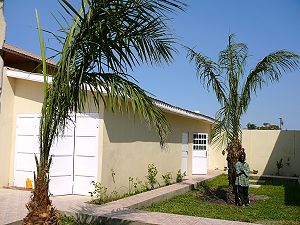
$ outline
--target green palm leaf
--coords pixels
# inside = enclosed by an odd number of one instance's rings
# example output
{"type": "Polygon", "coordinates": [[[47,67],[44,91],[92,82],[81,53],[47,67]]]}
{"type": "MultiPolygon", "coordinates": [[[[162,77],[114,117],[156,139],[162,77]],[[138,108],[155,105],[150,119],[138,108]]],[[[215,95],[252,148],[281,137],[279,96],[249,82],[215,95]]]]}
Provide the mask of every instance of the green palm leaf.
{"type": "Polygon", "coordinates": [[[241,126],[240,122],[242,115],[246,112],[251,100],[251,94],[262,88],[266,84],[270,82],[278,81],[283,73],[299,68],[300,56],[294,53],[285,50],[281,50],[270,54],[257,64],[253,70],[246,77],[245,67],[248,57],[248,47],[242,43],[236,43],[234,39],[234,35],[230,34],[228,38],[228,43],[227,48],[219,53],[219,58],[218,63],[214,62],[206,56],[188,48],[188,52],[187,56],[189,60],[195,62],[196,74],[204,85],[205,84],[214,91],[221,107],[216,114],[216,122],[214,125],[210,139],[213,143],[226,148],[228,154],[227,158],[229,170],[229,183],[234,185],[234,167],[238,153],[241,149],[241,126]]]}

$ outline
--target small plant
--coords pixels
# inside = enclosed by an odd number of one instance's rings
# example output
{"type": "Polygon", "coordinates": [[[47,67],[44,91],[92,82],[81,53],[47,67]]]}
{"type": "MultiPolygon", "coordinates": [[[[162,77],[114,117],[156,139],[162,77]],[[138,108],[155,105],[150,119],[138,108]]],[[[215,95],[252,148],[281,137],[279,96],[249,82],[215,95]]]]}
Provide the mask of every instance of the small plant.
{"type": "Polygon", "coordinates": [[[162,175],[162,177],[164,181],[166,186],[170,185],[172,180],[172,174],[170,172],[166,172],[168,173],[162,175]]]}
{"type": "Polygon", "coordinates": [[[107,194],[107,188],[103,186],[101,186],[103,185],[99,182],[92,181],[91,183],[94,187],[94,191],[90,192],[89,192],[91,196],[92,197],[96,197],[96,199],[92,201],[97,204],[102,204],[107,202],[108,200],[109,202],[109,198],[107,194]]]}
{"type": "Polygon", "coordinates": [[[290,158],[288,157],[287,159],[286,166],[290,166],[290,158]]]}
{"type": "Polygon", "coordinates": [[[128,194],[131,195],[132,193],[133,186],[133,182],[134,178],[133,177],[129,177],[128,180],[128,194]]]}
{"type": "Polygon", "coordinates": [[[111,199],[113,201],[120,199],[121,197],[117,191],[115,190],[112,192],[111,193],[109,199],[111,199]]]}
{"type": "Polygon", "coordinates": [[[150,186],[151,189],[154,189],[156,184],[158,184],[157,178],[156,178],[158,171],[156,167],[155,168],[154,164],[149,164],[148,167],[148,175],[146,177],[150,186]]]}
{"type": "Polygon", "coordinates": [[[137,180],[133,183],[134,193],[137,194],[141,192],[140,188],[141,188],[143,183],[140,179],[136,178],[135,180],[137,180]]]}
{"type": "Polygon", "coordinates": [[[141,190],[142,192],[146,192],[146,191],[150,190],[148,186],[148,183],[146,182],[144,183],[142,183],[141,186],[141,190]]]}
{"type": "Polygon", "coordinates": [[[179,169],[176,176],[176,182],[178,183],[182,182],[184,176],[186,176],[186,172],[185,172],[182,174],[180,169],[179,169]]]}
{"type": "Polygon", "coordinates": [[[281,158],[280,160],[276,162],[277,172],[278,177],[280,174],[280,170],[283,166],[283,159],[281,158]]]}

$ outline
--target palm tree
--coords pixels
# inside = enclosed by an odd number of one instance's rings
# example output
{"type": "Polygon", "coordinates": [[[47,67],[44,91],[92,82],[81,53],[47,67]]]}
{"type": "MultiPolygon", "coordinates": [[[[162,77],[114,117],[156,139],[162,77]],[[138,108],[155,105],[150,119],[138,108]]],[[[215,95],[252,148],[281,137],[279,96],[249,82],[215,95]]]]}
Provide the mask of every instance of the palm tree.
{"type": "Polygon", "coordinates": [[[227,156],[229,186],[234,187],[235,179],[235,163],[237,162],[239,153],[242,151],[241,140],[241,126],[240,121],[241,117],[247,110],[251,100],[251,94],[255,93],[265,85],[271,82],[278,81],[283,73],[289,71],[299,68],[300,56],[292,52],[284,50],[280,50],[272,53],[263,58],[247,75],[245,69],[246,62],[249,56],[247,46],[242,43],[235,43],[233,34],[229,35],[227,48],[219,53],[219,58],[217,63],[200,53],[196,53],[193,49],[188,48],[188,57],[191,62],[195,62],[196,68],[196,73],[201,82],[207,85],[207,88],[212,88],[221,107],[216,116],[216,122],[212,132],[211,139],[212,143],[221,146],[226,146],[227,156]]]}
{"type": "Polygon", "coordinates": [[[182,10],[186,6],[178,0],[82,0],[82,8],[78,12],[65,0],[61,0],[60,3],[71,18],[74,24],[68,25],[69,19],[62,17],[66,24],[62,26],[60,20],[56,19],[60,26],[61,35],[54,35],[62,46],[62,50],[58,52],[60,58],[51,84],[47,84],[47,68],[44,51],[44,46],[40,27],[38,23],[43,61],[43,69],[45,84],[45,94],[40,125],[40,160],[36,158],[37,172],[35,179],[35,188],[32,195],[31,200],[27,206],[29,212],[22,224],[59,224],[58,217],[48,195],[49,173],[49,167],[51,163],[50,149],[55,139],[64,132],[65,127],[72,122],[71,113],[83,112],[91,96],[98,109],[102,100],[106,107],[114,111],[132,111],[142,117],[149,124],[157,129],[162,146],[166,140],[168,129],[168,123],[162,112],[154,103],[152,98],[148,96],[146,92],[137,85],[129,73],[136,66],[142,63],[155,64],[170,63],[175,49],[173,45],[175,41],[168,29],[166,22],[168,20],[167,13],[171,13],[177,10],[182,10]]]}

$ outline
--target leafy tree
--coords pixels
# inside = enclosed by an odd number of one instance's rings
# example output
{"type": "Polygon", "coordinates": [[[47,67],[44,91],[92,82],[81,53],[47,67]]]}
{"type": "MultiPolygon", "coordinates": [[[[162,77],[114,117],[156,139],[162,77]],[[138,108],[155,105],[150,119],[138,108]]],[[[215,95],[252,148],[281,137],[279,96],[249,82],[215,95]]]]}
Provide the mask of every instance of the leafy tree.
{"type": "Polygon", "coordinates": [[[263,123],[263,126],[259,126],[261,127],[254,125],[256,124],[249,123],[246,125],[248,130],[280,130],[279,126],[277,125],[272,124],[268,123],[263,123]]]}
{"type": "Polygon", "coordinates": [[[248,130],[256,130],[257,128],[257,126],[255,124],[249,123],[246,125],[248,130]]]}
{"type": "Polygon", "coordinates": [[[280,130],[279,126],[277,125],[272,124],[268,123],[263,123],[263,126],[259,127],[259,130],[280,130]]]}
{"type": "Polygon", "coordinates": [[[35,180],[35,186],[31,200],[27,206],[29,212],[22,224],[58,224],[58,218],[49,198],[48,193],[49,175],[49,169],[51,162],[50,149],[54,141],[64,130],[68,123],[73,123],[70,113],[83,112],[90,98],[94,101],[95,105],[99,108],[102,99],[106,107],[114,111],[132,111],[144,118],[146,122],[156,128],[163,144],[166,140],[168,129],[168,124],[160,109],[154,104],[152,99],[134,81],[129,72],[137,65],[144,63],[153,64],[170,63],[175,50],[173,46],[175,41],[166,24],[168,20],[167,13],[171,13],[177,10],[182,10],[186,5],[177,0],[82,0],[82,7],[79,12],[65,0],[59,2],[71,17],[73,24],[69,26],[68,19],[62,18],[66,25],[62,25],[61,20],[56,19],[61,27],[61,34],[55,36],[62,46],[62,50],[58,51],[59,59],[57,66],[57,71],[53,77],[52,85],[47,83],[47,70],[42,36],[40,27],[38,23],[43,61],[43,70],[45,82],[45,95],[42,110],[42,114],[40,126],[40,160],[36,159],[37,173],[35,180]]]}
{"type": "Polygon", "coordinates": [[[245,68],[246,62],[249,56],[248,49],[246,45],[242,43],[236,43],[234,40],[234,35],[230,34],[228,38],[228,43],[227,48],[219,53],[219,58],[217,62],[213,61],[208,57],[188,47],[188,57],[191,62],[195,62],[196,72],[198,77],[202,83],[207,85],[207,88],[212,88],[221,107],[216,116],[216,121],[212,133],[212,142],[221,146],[226,145],[228,168],[228,173],[229,185],[234,187],[235,179],[235,165],[238,159],[238,155],[242,151],[241,140],[241,126],[240,121],[241,117],[247,110],[251,100],[251,95],[268,83],[279,80],[283,72],[291,71],[299,67],[300,56],[292,52],[285,50],[281,50],[271,53],[262,59],[253,69],[246,73],[245,68]]]}

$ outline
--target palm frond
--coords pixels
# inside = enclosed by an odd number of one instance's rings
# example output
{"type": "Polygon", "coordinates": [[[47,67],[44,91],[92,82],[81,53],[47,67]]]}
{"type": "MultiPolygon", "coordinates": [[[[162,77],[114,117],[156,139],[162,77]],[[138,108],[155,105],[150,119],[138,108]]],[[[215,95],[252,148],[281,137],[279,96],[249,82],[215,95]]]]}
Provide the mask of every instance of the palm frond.
{"type": "Polygon", "coordinates": [[[177,0],[82,0],[82,8],[78,11],[65,0],[59,1],[71,19],[64,18],[65,27],[59,22],[61,33],[67,35],[62,39],[60,35],[55,37],[63,43],[57,70],[52,83],[46,91],[42,113],[43,127],[41,138],[44,139],[44,144],[41,148],[45,149],[48,158],[50,148],[53,142],[64,130],[67,125],[72,122],[70,113],[83,111],[88,101],[91,92],[95,105],[99,108],[101,100],[114,111],[128,111],[136,113],[150,125],[156,128],[161,139],[161,143],[165,143],[169,125],[161,111],[138,85],[131,81],[132,77],[128,74],[128,70],[141,63],[149,63],[154,64],[166,62],[170,62],[175,51],[173,45],[175,41],[168,29],[166,22],[167,18],[166,13],[172,12],[176,10],[182,10],[186,5],[177,0]],[[70,19],[74,23],[69,26],[70,19]]]}
{"type": "Polygon", "coordinates": [[[223,83],[220,76],[221,71],[219,65],[207,57],[201,54],[196,52],[192,49],[187,47],[188,54],[187,56],[190,62],[195,61],[197,78],[198,77],[200,79],[201,83],[206,84],[208,88],[212,87],[218,100],[221,105],[224,105],[226,101],[226,97],[223,83]]]}
{"type": "Polygon", "coordinates": [[[294,53],[286,50],[281,50],[270,54],[261,60],[256,66],[250,73],[247,78],[243,86],[241,97],[241,106],[244,113],[247,109],[251,99],[251,94],[252,92],[256,93],[257,89],[261,89],[264,85],[270,82],[278,81],[283,73],[294,70],[299,68],[300,62],[300,55],[294,53]]]}

